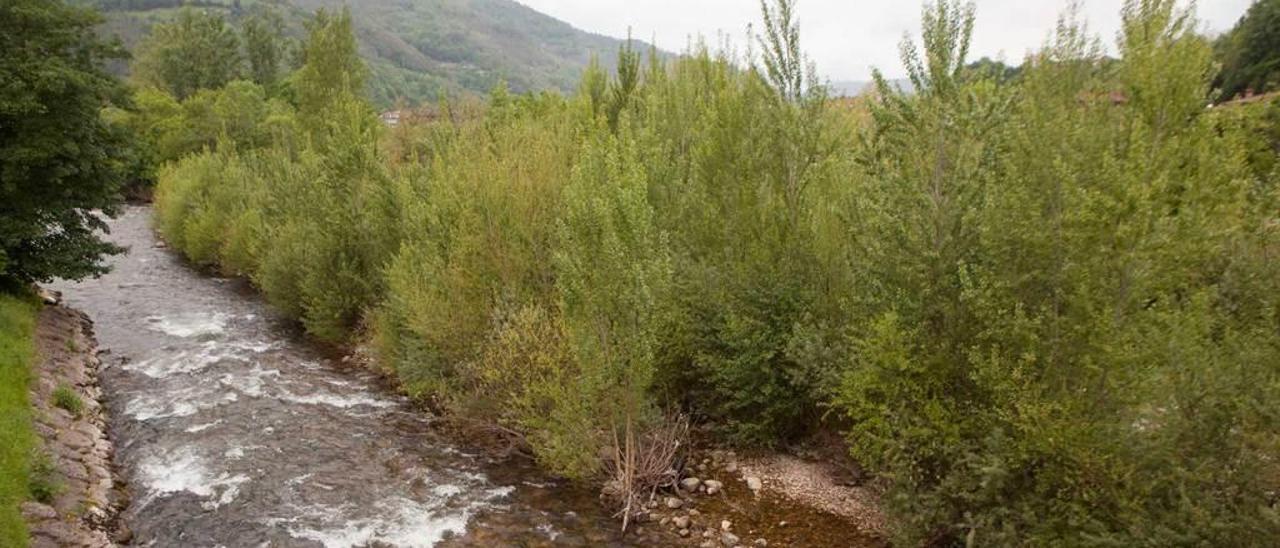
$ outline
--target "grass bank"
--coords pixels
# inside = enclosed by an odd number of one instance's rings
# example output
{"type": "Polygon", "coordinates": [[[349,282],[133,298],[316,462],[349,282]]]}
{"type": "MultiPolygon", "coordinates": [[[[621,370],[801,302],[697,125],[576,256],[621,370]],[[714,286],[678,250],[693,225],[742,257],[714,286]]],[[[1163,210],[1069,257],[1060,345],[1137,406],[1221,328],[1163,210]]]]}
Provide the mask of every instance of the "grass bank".
{"type": "Polygon", "coordinates": [[[29,471],[28,460],[36,439],[31,425],[28,392],[31,363],[34,357],[33,334],[38,306],[29,298],[0,295],[0,546],[26,546],[27,532],[19,507],[28,497],[29,471]]]}

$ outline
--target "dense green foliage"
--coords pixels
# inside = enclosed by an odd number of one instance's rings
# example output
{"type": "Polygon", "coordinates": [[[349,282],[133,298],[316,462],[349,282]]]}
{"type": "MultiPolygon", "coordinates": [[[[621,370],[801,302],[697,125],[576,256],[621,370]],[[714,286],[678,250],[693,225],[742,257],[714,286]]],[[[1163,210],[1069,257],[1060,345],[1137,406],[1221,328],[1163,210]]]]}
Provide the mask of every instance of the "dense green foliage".
{"type": "Polygon", "coordinates": [[[30,498],[31,459],[36,442],[28,399],[28,394],[31,378],[30,368],[34,359],[33,334],[37,307],[30,299],[0,294],[0,544],[13,547],[27,546],[27,531],[19,505],[30,498]]]}
{"type": "Polygon", "coordinates": [[[92,29],[99,19],[95,13],[51,0],[16,0],[0,5],[0,104],[0,283],[46,281],[55,277],[80,278],[103,273],[102,256],[120,251],[97,237],[94,231],[106,229],[94,209],[111,216],[119,200],[119,188],[127,172],[130,139],[123,129],[100,115],[103,108],[124,98],[120,84],[101,70],[102,61],[118,53],[96,39],[92,29]]]}
{"type": "Polygon", "coordinates": [[[220,14],[184,8],[176,20],[155,26],[147,38],[138,49],[133,76],[140,84],[161,89],[180,99],[184,99],[199,90],[220,88],[240,75],[242,62],[239,37],[220,14]]]}
{"type": "MultiPolygon", "coordinates": [[[[363,0],[355,3],[336,0],[204,0],[84,0],[102,7],[108,19],[100,31],[107,36],[117,36],[141,57],[140,44],[158,28],[184,16],[179,6],[193,6],[202,11],[223,17],[245,37],[246,47],[199,51],[200,56],[240,54],[257,67],[270,66],[254,59],[269,60],[271,48],[258,48],[253,41],[261,29],[283,29],[285,36],[299,36],[305,32],[305,23],[316,9],[351,9],[361,54],[369,68],[368,94],[372,102],[380,108],[391,108],[401,99],[413,104],[436,99],[443,93],[484,93],[502,81],[519,91],[571,90],[592,56],[612,54],[622,44],[618,39],[587,33],[511,0],[363,0]],[[262,12],[279,16],[262,18],[262,12]]],[[[253,80],[265,84],[268,80],[253,68],[253,80]]],[[[289,61],[287,53],[279,58],[282,63],[289,61]]]]}
{"type": "Polygon", "coordinates": [[[1249,90],[1259,93],[1280,89],[1280,0],[1255,0],[1245,15],[1232,30],[1219,38],[1216,47],[1222,66],[1215,85],[1219,90],[1220,100],[1226,101],[1245,93],[1249,90]]]}
{"type": "Polygon", "coordinates": [[[600,450],[644,443],[677,407],[747,445],[780,444],[816,428],[846,429],[852,454],[883,481],[897,543],[1029,545],[1271,545],[1280,540],[1277,400],[1280,383],[1280,172],[1276,171],[1268,110],[1208,109],[1213,53],[1191,15],[1168,0],[1126,1],[1117,59],[1108,60],[1080,22],[1066,16],[1050,43],[1016,72],[965,59],[975,16],[973,5],[945,0],[926,7],[922,45],[904,42],[903,58],[915,92],[905,95],[880,78],[876,96],[854,103],[831,102],[801,54],[791,1],[766,3],[760,59],[745,63],[698,48],[675,61],[622,49],[612,76],[593,63],[575,95],[492,93],[487,105],[441,104],[437,119],[384,130],[356,92],[365,70],[357,57],[349,18],[322,14],[311,27],[302,68],[292,76],[296,100],[245,118],[251,140],[219,130],[162,172],[157,198],[157,228],[192,260],[249,276],[273,302],[326,341],[368,340],[409,393],[520,438],[544,465],[569,477],[590,477],[602,469],[600,450]]]}

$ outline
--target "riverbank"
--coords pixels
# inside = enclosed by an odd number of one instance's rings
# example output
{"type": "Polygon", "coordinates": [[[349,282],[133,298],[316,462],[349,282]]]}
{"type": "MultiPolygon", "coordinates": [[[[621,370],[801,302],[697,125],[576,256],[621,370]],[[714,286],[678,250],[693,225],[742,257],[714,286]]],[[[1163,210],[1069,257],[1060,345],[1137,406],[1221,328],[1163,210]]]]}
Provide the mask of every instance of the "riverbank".
{"type": "MultiPolygon", "coordinates": [[[[866,483],[867,478],[851,460],[838,434],[816,435],[805,442],[787,449],[738,451],[728,448],[707,424],[692,430],[687,449],[681,453],[678,485],[655,491],[632,521],[625,538],[628,545],[646,546],[653,545],[716,548],[782,546],[865,548],[886,546],[887,525],[878,489],[866,483]]],[[[437,416],[436,425],[455,444],[498,461],[524,461],[515,466],[526,470],[537,465],[527,448],[514,447],[508,430],[477,424],[467,417],[451,416],[447,410],[429,408],[425,401],[416,401],[420,412],[437,416]]],[[[378,374],[386,390],[407,393],[395,375],[365,345],[345,346],[327,346],[342,365],[378,374]]],[[[481,529],[502,524],[484,520],[447,546],[484,546],[492,534],[481,529]]],[[[558,486],[583,500],[590,484],[558,486]]],[[[534,546],[553,546],[554,541],[534,546]]]]}
{"type": "Polygon", "coordinates": [[[29,457],[31,500],[21,503],[21,513],[26,522],[32,547],[113,547],[121,538],[116,531],[116,518],[125,498],[112,466],[113,446],[109,439],[98,374],[101,363],[91,320],[82,312],[56,304],[49,304],[36,311],[32,335],[34,348],[33,365],[29,372],[29,385],[30,422],[38,442],[29,457]]]}

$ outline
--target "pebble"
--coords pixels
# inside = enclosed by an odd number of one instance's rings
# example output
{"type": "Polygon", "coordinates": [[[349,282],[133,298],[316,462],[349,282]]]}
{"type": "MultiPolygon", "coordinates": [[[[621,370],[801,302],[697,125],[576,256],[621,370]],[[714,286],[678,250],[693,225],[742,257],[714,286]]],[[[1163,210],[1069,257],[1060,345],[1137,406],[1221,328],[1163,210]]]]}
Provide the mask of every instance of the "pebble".
{"type": "Polygon", "coordinates": [[[721,541],[724,545],[729,546],[736,546],[740,540],[738,536],[728,531],[724,531],[721,536],[721,541]]]}
{"type": "Polygon", "coordinates": [[[689,529],[685,528],[678,530],[678,535],[682,537],[687,537],[691,534],[690,533],[689,529]]]}
{"type": "Polygon", "coordinates": [[[729,473],[735,473],[737,470],[737,464],[734,462],[729,462],[724,466],[724,470],[729,473]]]}
{"type": "Polygon", "coordinates": [[[706,494],[710,495],[714,495],[718,492],[723,488],[723,484],[719,481],[715,480],[706,480],[704,483],[706,490],[706,494]]]}
{"type": "Polygon", "coordinates": [[[672,496],[673,497],[667,497],[665,501],[666,506],[671,509],[678,509],[682,507],[684,503],[680,498],[672,496]]]}
{"type": "Polygon", "coordinates": [[[728,531],[732,528],[732,523],[728,520],[725,520],[721,521],[720,527],[722,531],[728,531]]]}
{"type": "Polygon", "coordinates": [[[693,477],[682,479],[680,483],[681,488],[687,491],[693,491],[697,489],[702,482],[699,478],[693,477]]]}
{"type": "Polygon", "coordinates": [[[753,477],[747,477],[746,481],[748,488],[754,492],[757,492],[763,488],[762,480],[760,478],[752,476],[753,477]]]}
{"type": "Polygon", "coordinates": [[[754,545],[763,548],[768,546],[768,541],[763,538],[759,538],[754,541],[754,545]]]}
{"type": "Polygon", "coordinates": [[[673,526],[679,529],[687,529],[690,524],[690,518],[685,516],[677,516],[672,519],[673,526]]]}

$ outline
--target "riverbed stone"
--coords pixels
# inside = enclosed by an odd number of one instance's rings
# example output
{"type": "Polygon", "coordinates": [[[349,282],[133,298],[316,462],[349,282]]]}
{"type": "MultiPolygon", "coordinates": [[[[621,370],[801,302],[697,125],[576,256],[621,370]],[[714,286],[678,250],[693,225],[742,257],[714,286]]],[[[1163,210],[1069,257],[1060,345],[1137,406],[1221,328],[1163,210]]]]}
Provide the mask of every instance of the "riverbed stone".
{"type": "Polygon", "coordinates": [[[76,430],[69,430],[61,433],[58,437],[59,441],[69,447],[78,451],[86,451],[94,446],[94,439],[76,430]]]}
{"type": "Polygon", "coordinates": [[[761,479],[757,477],[752,476],[746,478],[746,482],[749,489],[754,492],[758,492],[763,488],[763,484],[761,479]]]}
{"type": "Polygon", "coordinates": [[[686,491],[692,492],[696,490],[702,482],[699,478],[695,477],[689,477],[680,481],[680,487],[686,491]]]}
{"type": "Polygon", "coordinates": [[[36,502],[23,502],[20,507],[22,515],[29,520],[57,519],[57,513],[55,509],[48,505],[36,502]]]}
{"type": "Polygon", "coordinates": [[[704,482],[706,494],[710,495],[714,495],[721,491],[723,487],[722,482],[715,480],[707,480],[704,482]]]}
{"type": "Polygon", "coordinates": [[[728,531],[724,531],[721,535],[721,542],[726,546],[735,546],[739,544],[740,538],[733,533],[728,531]]]}
{"type": "Polygon", "coordinates": [[[677,497],[672,496],[665,499],[665,505],[670,509],[677,509],[681,508],[684,504],[683,500],[677,497]]]}

